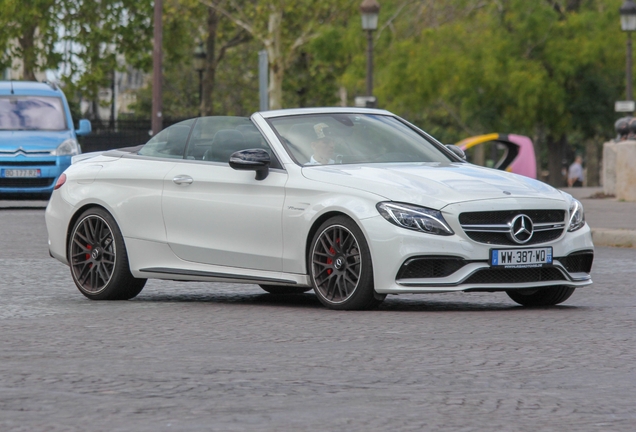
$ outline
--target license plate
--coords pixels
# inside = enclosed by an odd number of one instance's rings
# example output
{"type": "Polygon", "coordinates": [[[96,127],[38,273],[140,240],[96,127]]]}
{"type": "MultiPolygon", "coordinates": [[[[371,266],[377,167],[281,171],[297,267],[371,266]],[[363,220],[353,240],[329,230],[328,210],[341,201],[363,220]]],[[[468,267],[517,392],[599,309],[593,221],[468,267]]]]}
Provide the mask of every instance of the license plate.
{"type": "Polygon", "coordinates": [[[511,249],[491,249],[490,254],[490,264],[492,267],[515,268],[521,268],[540,267],[552,264],[552,247],[547,247],[545,248],[511,249]]]}
{"type": "Polygon", "coordinates": [[[41,169],[1,169],[1,177],[8,178],[30,178],[41,177],[41,169]]]}

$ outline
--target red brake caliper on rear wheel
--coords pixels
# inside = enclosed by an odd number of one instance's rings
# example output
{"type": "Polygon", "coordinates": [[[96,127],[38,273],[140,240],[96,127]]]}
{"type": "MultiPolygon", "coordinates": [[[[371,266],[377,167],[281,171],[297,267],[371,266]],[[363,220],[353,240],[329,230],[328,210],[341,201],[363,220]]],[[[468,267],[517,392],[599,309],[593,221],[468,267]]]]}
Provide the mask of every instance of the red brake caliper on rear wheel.
{"type": "MultiPolygon", "coordinates": [[[[91,254],[89,253],[88,252],[85,256],[86,260],[89,260],[91,258],[91,254]]],[[[93,249],[91,248],[93,247],[89,244],[87,244],[86,247],[89,250],[93,249]]],[[[90,265],[89,263],[89,268],[92,267],[92,262],[90,265]]]]}

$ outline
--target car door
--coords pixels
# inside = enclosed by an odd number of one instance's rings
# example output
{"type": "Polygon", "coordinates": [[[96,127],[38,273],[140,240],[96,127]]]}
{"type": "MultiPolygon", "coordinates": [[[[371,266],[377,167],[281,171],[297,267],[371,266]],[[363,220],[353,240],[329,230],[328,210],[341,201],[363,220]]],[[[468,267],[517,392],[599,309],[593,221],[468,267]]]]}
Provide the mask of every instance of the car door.
{"type": "Polygon", "coordinates": [[[166,176],[164,182],[162,205],[168,244],[176,255],[183,260],[214,265],[271,271],[282,271],[282,212],[287,174],[280,166],[263,138],[248,118],[209,117],[198,119],[193,129],[185,159],[177,164],[166,176]],[[268,176],[263,180],[256,180],[254,171],[238,171],[231,168],[228,163],[230,154],[238,150],[259,147],[269,151],[273,162],[268,176]]]}
{"type": "Polygon", "coordinates": [[[110,162],[102,161],[89,169],[95,177],[88,176],[78,181],[93,190],[93,195],[115,206],[118,220],[125,237],[158,242],[166,242],[161,205],[163,183],[166,175],[178,161],[183,160],[187,139],[195,120],[188,120],[171,126],[152,137],[137,153],[125,152],[124,156],[118,159],[113,158],[110,162]]]}

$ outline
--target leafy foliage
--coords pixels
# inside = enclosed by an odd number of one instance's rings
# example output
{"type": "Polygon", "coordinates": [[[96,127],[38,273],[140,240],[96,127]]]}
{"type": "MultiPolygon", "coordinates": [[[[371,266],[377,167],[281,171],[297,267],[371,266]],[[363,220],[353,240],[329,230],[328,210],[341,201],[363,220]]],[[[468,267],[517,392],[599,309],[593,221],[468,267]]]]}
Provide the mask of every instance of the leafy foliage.
{"type": "MultiPolygon", "coordinates": [[[[382,0],[378,32],[374,32],[375,60],[375,92],[381,106],[406,117],[445,142],[454,142],[473,134],[500,132],[527,134],[534,139],[544,167],[550,167],[556,184],[561,161],[569,151],[580,151],[593,140],[612,134],[613,102],[624,97],[624,36],[620,31],[618,10],[623,0],[382,0]]],[[[204,79],[204,107],[206,112],[246,115],[258,108],[257,52],[266,48],[270,58],[270,97],[274,97],[273,107],[340,105],[343,96],[350,105],[354,96],[364,94],[366,67],[366,40],[361,27],[358,0],[164,0],[164,115],[178,118],[199,115],[198,74],[193,68],[193,50],[200,41],[207,41],[208,61],[204,79]],[[210,25],[211,10],[217,13],[216,24],[210,25]]],[[[151,57],[152,0],[0,0],[2,63],[5,67],[16,57],[25,59],[25,69],[53,68],[60,64],[67,87],[93,99],[101,87],[107,86],[113,70],[129,65],[148,71],[151,57]],[[32,35],[35,42],[29,45],[28,36],[32,35]]],[[[136,108],[139,117],[150,114],[150,88],[141,90],[136,108]]]]}
{"type": "Polygon", "coordinates": [[[40,70],[56,67],[60,60],[59,54],[54,49],[55,44],[58,40],[57,28],[62,18],[58,11],[63,0],[0,0],[0,29],[0,67],[4,68],[11,67],[15,59],[21,59],[23,63],[23,74],[26,79],[35,80],[35,70],[40,70]]]}

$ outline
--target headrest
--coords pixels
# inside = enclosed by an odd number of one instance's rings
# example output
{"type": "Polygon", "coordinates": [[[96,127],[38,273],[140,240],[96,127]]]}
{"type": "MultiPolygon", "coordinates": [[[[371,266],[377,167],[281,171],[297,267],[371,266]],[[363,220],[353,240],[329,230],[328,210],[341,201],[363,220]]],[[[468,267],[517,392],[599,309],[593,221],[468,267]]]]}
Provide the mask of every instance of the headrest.
{"type": "Polygon", "coordinates": [[[231,146],[240,146],[245,144],[244,137],[242,133],[236,130],[230,129],[226,129],[222,130],[219,130],[214,136],[212,144],[212,147],[218,147],[216,148],[231,146]]]}

